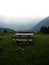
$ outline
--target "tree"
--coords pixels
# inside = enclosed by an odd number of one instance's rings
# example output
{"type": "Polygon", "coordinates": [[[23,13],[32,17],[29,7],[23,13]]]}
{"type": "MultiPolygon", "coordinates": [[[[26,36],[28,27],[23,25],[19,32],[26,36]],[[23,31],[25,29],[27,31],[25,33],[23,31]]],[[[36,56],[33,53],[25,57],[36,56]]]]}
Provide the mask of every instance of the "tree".
{"type": "Polygon", "coordinates": [[[49,26],[47,29],[47,33],[49,33],[49,26]]]}
{"type": "Polygon", "coordinates": [[[5,28],[4,31],[6,34],[8,32],[5,28]]]}
{"type": "Polygon", "coordinates": [[[47,26],[43,26],[40,28],[40,32],[45,33],[49,32],[47,31],[47,29],[48,31],[47,26]]]}

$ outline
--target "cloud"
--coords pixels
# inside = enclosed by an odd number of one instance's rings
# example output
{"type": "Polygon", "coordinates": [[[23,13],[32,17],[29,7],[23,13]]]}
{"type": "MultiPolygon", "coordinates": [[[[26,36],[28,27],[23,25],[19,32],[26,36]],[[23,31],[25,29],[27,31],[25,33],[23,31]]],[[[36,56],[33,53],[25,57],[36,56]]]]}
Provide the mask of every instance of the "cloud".
{"type": "Polygon", "coordinates": [[[46,16],[44,17],[49,16],[49,0],[0,0],[0,16],[3,16],[9,18],[21,19],[22,18],[27,18],[31,17],[29,18],[33,17],[31,18],[35,17],[39,17],[40,16],[41,17],[46,16]]]}

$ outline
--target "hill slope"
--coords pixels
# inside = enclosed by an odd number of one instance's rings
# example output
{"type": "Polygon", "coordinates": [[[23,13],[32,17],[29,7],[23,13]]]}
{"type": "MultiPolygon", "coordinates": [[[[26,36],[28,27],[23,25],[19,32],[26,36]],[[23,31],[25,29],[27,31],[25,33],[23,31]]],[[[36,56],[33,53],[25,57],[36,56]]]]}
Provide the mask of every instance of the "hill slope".
{"type": "Polygon", "coordinates": [[[31,29],[31,31],[36,32],[40,31],[40,28],[43,26],[49,26],[49,17],[46,18],[41,21],[31,29]]]}
{"type": "Polygon", "coordinates": [[[15,32],[15,30],[8,28],[0,28],[0,32],[4,32],[4,30],[7,30],[9,32],[15,32]]]}

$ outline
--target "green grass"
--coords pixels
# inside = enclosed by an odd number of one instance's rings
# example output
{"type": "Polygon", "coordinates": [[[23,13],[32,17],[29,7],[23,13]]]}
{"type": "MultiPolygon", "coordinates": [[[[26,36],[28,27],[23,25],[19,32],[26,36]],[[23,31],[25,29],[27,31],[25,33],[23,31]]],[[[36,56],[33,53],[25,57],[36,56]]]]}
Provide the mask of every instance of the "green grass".
{"type": "MultiPolygon", "coordinates": [[[[49,35],[47,34],[36,34],[32,37],[34,38],[32,44],[28,45],[30,44],[24,46],[16,45],[16,47],[12,40],[12,38],[14,34],[15,33],[8,33],[2,36],[0,36],[1,39],[2,37],[2,40],[0,40],[0,47],[4,47],[2,48],[4,49],[0,50],[0,65],[49,65],[49,35]]],[[[27,44],[27,43],[26,42],[26,44],[27,44]]]]}

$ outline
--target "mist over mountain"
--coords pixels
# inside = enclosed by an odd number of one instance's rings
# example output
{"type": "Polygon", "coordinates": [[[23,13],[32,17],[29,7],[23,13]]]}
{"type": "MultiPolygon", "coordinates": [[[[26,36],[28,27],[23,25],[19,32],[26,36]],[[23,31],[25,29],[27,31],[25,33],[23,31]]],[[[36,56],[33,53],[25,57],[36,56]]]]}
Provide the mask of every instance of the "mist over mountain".
{"type": "Polygon", "coordinates": [[[0,23],[0,27],[3,28],[9,28],[13,29],[17,31],[28,31],[36,25],[41,19],[40,18],[38,19],[24,19],[20,20],[22,19],[18,20],[2,20],[1,18],[0,23]],[[9,21],[9,22],[8,23],[8,21],[9,21]]]}
{"type": "Polygon", "coordinates": [[[32,32],[37,32],[41,30],[39,29],[43,26],[49,26],[49,16],[47,17],[42,20],[31,29],[32,32]]]}

